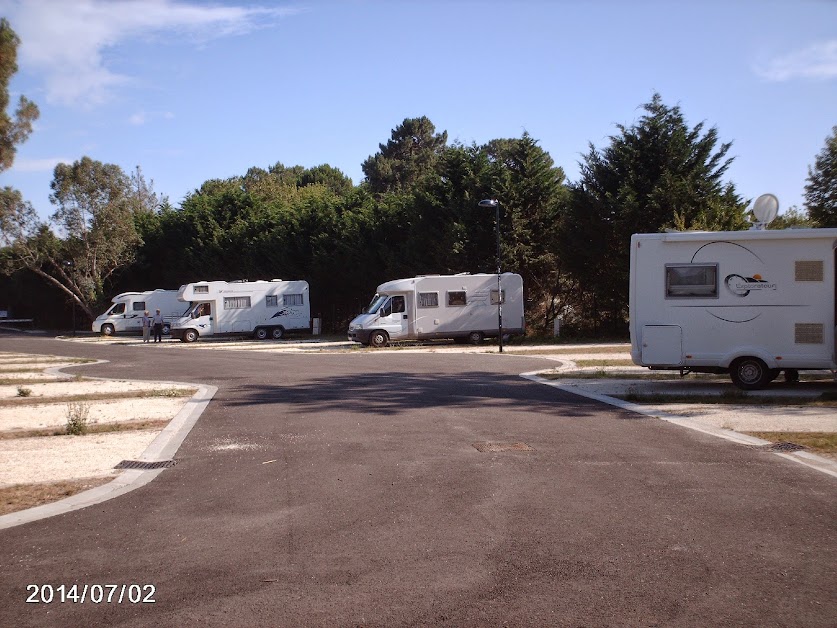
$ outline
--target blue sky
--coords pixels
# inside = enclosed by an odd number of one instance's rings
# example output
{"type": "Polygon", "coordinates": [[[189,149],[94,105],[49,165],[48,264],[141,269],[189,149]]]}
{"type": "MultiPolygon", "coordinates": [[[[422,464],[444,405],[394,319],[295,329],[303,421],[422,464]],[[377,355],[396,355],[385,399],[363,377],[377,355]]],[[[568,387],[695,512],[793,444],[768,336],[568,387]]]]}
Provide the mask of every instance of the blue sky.
{"type": "Polygon", "coordinates": [[[736,159],[726,177],[748,200],[768,191],[778,195],[782,209],[801,204],[807,171],[837,122],[837,1],[747,1],[485,0],[314,0],[298,2],[211,2],[163,0],[0,0],[0,10],[23,40],[11,95],[25,94],[39,105],[42,114],[30,139],[20,147],[14,168],[0,175],[0,184],[17,187],[44,217],[54,210],[48,199],[53,166],[86,156],[133,171],[137,166],[175,206],[206,180],[244,174],[250,166],[331,164],[359,183],[363,176],[361,165],[406,117],[426,116],[452,140],[480,144],[495,138],[520,137],[527,130],[574,181],[589,143],[603,149],[619,124],[631,125],[656,91],[667,105],[680,105],[688,123],[715,126],[736,159]]]}

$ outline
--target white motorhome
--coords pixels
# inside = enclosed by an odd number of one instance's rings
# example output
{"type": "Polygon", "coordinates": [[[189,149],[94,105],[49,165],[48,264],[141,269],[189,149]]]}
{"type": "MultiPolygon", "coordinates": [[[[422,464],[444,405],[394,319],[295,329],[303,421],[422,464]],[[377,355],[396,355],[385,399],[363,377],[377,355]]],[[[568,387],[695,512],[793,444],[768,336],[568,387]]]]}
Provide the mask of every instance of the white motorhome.
{"type": "Polygon", "coordinates": [[[787,380],[797,380],[799,370],[837,369],[837,349],[835,345],[837,229],[790,229],[728,232],[682,232],[633,235],[631,240],[629,310],[632,360],[637,364],[655,369],[670,369],[691,372],[729,373],[733,382],[742,389],[762,389],[783,371],[787,380]]]}
{"type": "Polygon", "coordinates": [[[276,279],[268,281],[203,281],[184,285],[179,290],[179,299],[188,303],[188,309],[182,318],[172,323],[171,335],[185,342],[193,342],[200,337],[228,335],[251,336],[260,340],[269,338],[281,339],[287,331],[311,330],[309,284],[305,281],[286,281],[276,279]]]}
{"type": "Polygon", "coordinates": [[[186,304],[179,300],[177,290],[156,289],[152,291],[136,292],[127,292],[116,295],[112,300],[113,304],[107,311],[96,318],[92,324],[92,331],[108,336],[112,336],[116,333],[141,333],[142,329],[141,324],[142,314],[147,310],[153,316],[158,307],[164,317],[163,334],[170,333],[171,322],[181,316],[185,310],[186,304]]]}
{"type": "MultiPolygon", "coordinates": [[[[378,286],[377,293],[365,311],[350,322],[348,339],[366,345],[385,346],[392,340],[403,340],[449,338],[461,342],[480,343],[485,337],[498,337],[498,283],[496,274],[474,274],[463,273],[452,275],[431,275],[390,281],[378,286]]],[[[503,335],[524,333],[523,284],[520,275],[504,272],[501,276],[503,335]]]]}

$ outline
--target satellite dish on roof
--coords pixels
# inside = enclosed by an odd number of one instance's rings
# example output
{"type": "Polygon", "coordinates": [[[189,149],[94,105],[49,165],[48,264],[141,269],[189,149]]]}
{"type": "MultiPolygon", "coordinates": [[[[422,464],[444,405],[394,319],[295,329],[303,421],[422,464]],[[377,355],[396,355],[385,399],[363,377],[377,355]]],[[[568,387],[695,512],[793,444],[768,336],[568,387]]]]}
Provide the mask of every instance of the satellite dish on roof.
{"type": "Polygon", "coordinates": [[[778,198],[774,195],[769,193],[763,194],[756,199],[753,206],[753,213],[757,222],[766,225],[770,223],[778,215],[779,203],[778,198]]]}

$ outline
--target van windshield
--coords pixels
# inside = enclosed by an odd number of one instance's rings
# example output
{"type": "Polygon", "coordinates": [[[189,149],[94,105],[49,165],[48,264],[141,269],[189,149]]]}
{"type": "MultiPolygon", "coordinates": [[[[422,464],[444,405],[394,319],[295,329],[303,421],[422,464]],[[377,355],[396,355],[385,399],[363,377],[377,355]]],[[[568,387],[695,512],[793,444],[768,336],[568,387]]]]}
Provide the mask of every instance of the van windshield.
{"type": "Polygon", "coordinates": [[[118,302],[112,306],[112,307],[107,313],[111,315],[115,315],[124,314],[126,309],[126,304],[123,302],[118,302]]]}
{"type": "Polygon", "coordinates": [[[376,294],[375,296],[365,311],[366,314],[375,314],[381,306],[387,299],[387,295],[382,295],[376,294]]]}

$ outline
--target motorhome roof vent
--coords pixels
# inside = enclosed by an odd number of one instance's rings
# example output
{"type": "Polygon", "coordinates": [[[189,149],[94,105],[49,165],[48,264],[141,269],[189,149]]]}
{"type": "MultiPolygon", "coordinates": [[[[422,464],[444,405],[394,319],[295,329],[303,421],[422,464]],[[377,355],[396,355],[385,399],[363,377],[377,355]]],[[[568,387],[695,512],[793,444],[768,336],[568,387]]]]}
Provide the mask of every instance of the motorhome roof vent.
{"type": "Polygon", "coordinates": [[[274,278],[275,279],[271,279],[271,282],[280,282],[284,281],[282,279],[278,279],[274,278]]]}

